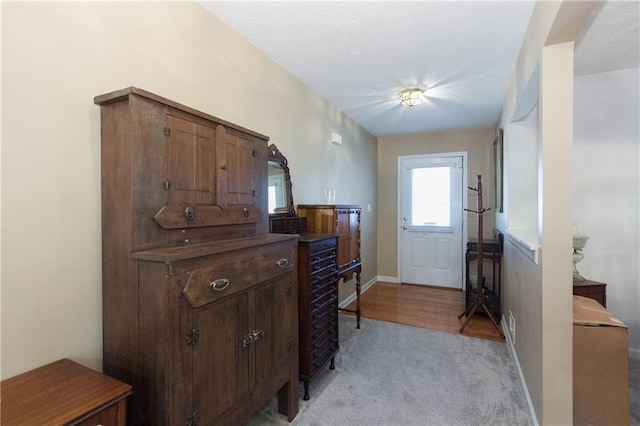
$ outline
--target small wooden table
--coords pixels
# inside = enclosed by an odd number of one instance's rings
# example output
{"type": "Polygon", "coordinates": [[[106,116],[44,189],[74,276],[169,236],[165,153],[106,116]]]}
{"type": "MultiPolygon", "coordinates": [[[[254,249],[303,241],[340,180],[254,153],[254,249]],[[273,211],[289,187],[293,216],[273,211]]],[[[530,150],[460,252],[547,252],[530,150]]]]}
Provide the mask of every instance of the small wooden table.
{"type": "MultiPolygon", "coordinates": [[[[485,288],[486,303],[494,316],[498,319],[501,317],[500,290],[501,292],[501,261],[503,246],[502,236],[500,233],[499,238],[493,239],[483,239],[482,250],[482,259],[492,262],[492,282],[490,286],[485,288]]],[[[465,255],[466,270],[465,283],[465,308],[467,308],[477,299],[477,288],[474,289],[470,281],[470,264],[478,258],[478,238],[469,238],[465,255]]],[[[477,278],[478,283],[483,281],[477,278]]]]}
{"type": "Polygon", "coordinates": [[[126,425],[126,397],[132,393],[131,386],[67,359],[63,359],[1,382],[1,413],[3,426],[42,425],[87,425],[122,426],[126,425]]]}
{"type": "Polygon", "coordinates": [[[601,282],[593,281],[587,279],[583,281],[573,281],[573,295],[577,295],[593,299],[600,303],[604,307],[606,308],[606,284],[601,282]]]}

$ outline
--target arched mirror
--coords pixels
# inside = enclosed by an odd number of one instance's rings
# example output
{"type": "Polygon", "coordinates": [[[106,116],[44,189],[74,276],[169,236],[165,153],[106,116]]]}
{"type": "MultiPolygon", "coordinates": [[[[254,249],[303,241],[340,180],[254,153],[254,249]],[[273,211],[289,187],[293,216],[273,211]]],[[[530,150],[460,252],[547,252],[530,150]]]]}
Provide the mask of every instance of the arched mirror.
{"type": "Polygon", "coordinates": [[[295,215],[294,206],[291,191],[292,186],[291,184],[290,173],[287,160],[278,149],[275,144],[271,144],[268,148],[268,211],[270,216],[290,216],[295,215]]]}
{"type": "Polygon", "coordinates": [[[271,144],[268,148],[268,209],[269,215],[270,231],[276,233],[299,233],[306,230],[306,218],[299,218],[296,214],[292,194],[292,186],[287,158],[279,151],[275,144],[271,144]]]}

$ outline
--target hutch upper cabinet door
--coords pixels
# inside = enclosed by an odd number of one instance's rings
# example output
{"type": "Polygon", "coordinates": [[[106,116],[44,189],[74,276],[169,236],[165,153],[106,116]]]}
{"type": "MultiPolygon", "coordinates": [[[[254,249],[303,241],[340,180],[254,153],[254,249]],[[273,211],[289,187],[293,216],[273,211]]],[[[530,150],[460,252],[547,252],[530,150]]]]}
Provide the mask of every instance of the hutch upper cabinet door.
{"type": "Polygon", "coordinates": [[[215,158],[215,128],[201,125],[194,122],[169,115],[167,115],[167,158],[166,165],[167,185],[167,204],[216,205],[215,158]]]}
{"type": "Polygon", "coordinates": [[[246,206],[254,206],[257,193],[256,180],[256,173],[258,162],[258,154],[252,141],[219,125],[218,130],[218,136],[224,143],[218,144],[218,155],[219,159],[218,174],[218,192],[219,196],[218,205],[225,207],[237,205],[246,206]]]}
{"type": "Polygon", "coordinates": [[[257,178],[261,164],[266,163],[266,150],[261,156],[264,146],[248,136],[214,123],[201,124],[193,119],[176,117],[168,114],[165,133],[167,140],[165,191],[167,191],[167,203],[154,217],[157,222],[166,229],[198,227],[227,224],[250,223],[258,222],[264,216],[258,200],[259,185],[257,178]]]}

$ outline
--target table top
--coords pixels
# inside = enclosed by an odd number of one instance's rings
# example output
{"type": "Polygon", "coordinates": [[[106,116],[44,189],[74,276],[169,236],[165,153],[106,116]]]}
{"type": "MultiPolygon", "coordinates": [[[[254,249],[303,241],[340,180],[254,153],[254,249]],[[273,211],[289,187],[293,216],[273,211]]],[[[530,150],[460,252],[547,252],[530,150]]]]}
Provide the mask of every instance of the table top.
{"type": "MultiPolygon", "coordinates": [[[[500,244],[498,239],[482,239],[482,249],[483,253],[495,253],[497,254],[501,252],[500,244]]],[[[467,252],[478,252],[478,238],[468,238],[467,245],[467,252]]]]}
{"type": "Polygon", "coordinates": [[[601,282],[585,279],[584,281],[580,281],[574,280],[573,282],[573,286],[606,286],[606,284],[601,282]]]}
{"type": "Polygon", "coordinates": [[[66,424],[86,414],[120,400],[131,394],[131,386],[67,359],[63,359],[6,380],[1,383],[1,408],[3,426],[20,425],[66,424]]]}

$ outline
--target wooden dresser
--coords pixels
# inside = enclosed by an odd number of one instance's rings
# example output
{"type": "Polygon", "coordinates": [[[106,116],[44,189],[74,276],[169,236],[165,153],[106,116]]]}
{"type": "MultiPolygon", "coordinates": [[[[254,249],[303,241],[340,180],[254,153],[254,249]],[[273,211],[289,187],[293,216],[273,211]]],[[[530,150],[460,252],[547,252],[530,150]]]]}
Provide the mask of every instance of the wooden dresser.
{"type": "Polygon", "coordinates": [[[606,308],[606,284],[604,283],[586,279],[582,281],[573,280],[573,295],[577,295],[593,299],[600,303],[604,307],[606,308]]]}
{"type": "Polygon", "coordinates": [[[307,232],[334,234],[338,234],[338,280],[348,281],[356,276],[356,310],[340,309],[344,311],[355,313],[357,320],[357,328],[360,328],[360,318],[361,314],[360,303],[361,278],[362,264],[360,254],[360,238],[361,206],[357,205],[298,205],[298,216],[306,218],[307,232]]]}
{"type": "Polygon", "coordinates": [[[102,169],[104,372],[134,386],[127,415],[130,425],[238,425],[277,393],[279,410],[290,422],[298,413],[298,356],[297,235],[269,234],[267,207],[267,137],[138,88],[131,87],[94,98],[101,109],[102,169]]]}
{"type": "Polygon", "coordinates": [[[330,370],[334,370],[334,358],[339,349],[338,336],[337,246],[338,234],[328,234],[305,233],[300,236],[298,248],[299,322],[299,359],[300,377],[304,384],[304,399],[309,400],[309,382],[316,373],[330,360],[330,370]]]}
{"type": "Polygon", "coordinates": [[[131,393],[131,386],[67,359],[63,359],[47,365],[6,380],[1,383],[1,422],[4,426],[45,425],[85,425],[126,426],[127,398],[131,393]]]}

